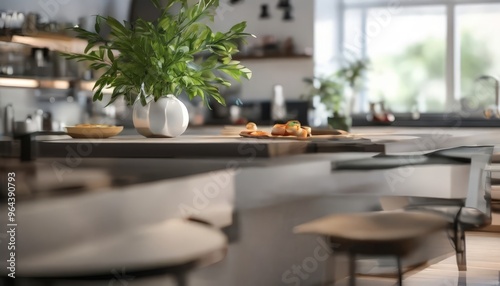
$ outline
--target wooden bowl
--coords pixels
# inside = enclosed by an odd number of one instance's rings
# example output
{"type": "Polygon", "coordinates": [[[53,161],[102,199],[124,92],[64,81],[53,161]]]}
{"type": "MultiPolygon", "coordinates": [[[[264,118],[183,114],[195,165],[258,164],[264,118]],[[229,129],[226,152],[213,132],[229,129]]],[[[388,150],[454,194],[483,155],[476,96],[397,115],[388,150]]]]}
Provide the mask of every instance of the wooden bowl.
{"type": "Polygon", "coordinates": [[[124,126],[114,126],[100,127],[84,126],[86,127],[78,126],[71,127],[66,127],[67,134],[73,138],[91,138],[95,139],[106,138],[112,137],[118,135],[123,130],[124,126]]]}

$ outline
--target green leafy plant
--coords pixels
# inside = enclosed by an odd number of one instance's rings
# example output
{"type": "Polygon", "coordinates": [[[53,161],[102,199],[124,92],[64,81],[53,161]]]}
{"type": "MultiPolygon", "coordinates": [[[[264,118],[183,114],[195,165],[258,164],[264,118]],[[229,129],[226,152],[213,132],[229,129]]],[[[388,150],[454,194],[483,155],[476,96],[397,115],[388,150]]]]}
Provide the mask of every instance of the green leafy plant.
{"type": "Polygon", "coordinates": [[[343,101],[344,84],[334,75],[329,76],[321,76],[310,78],[305,78],[304,80],[308,85],[308,91],[305,96],[310,99],[315,96],[319,96],[320,102],[324,104],[328,111],[332,111],[336,114],[339,114],[342,109],[343,101]]]}
{"type": "Polygon", "coordinates": [[[359,88],[360,82],[364,72],[368,69],[369,62],[366,60],[356,60],[348,63],[342,68],[337,72],[337,76],[344,81],[353,89],[359,88]]]}
{"type": "Polygon", "coordinates": [[[308,86],[308,91],[304,96],[310,99],[315,96],[319,96],[321,102],[326,106],[327,110],[332,111],[334,116],[341,115],[346,103],[345,90],[347,86],[355,90],[359,88],[361,77],[368,67],[368,62],[365,60],[357,60],[352,62],[349,62],[343,67],[331,75],[306,78],[304,80],[308,86]]]}
{"type": "Polygon", "coordinates": [[[86,40],[89,43],[82,54],[64,54],[67,58],[90,63],[90,68],[103,72],[94,87],[94,101],[103,100],[103,89],[108,88],[113,89],[109,105],[122,95],[130,105],[134,103],[138,95],[144,106],[151,97],[155,100],[170,94],[178,96],[184,91],[191,99],[200,96],[208,106],[211,97],[224,106],[225,102],[219,91],[220,86],[231,86],[230,82],[219,75],[224,74],[240,81],[241,77],[250,79],[252,75],[251,71],[239,62],[232,59],[232,55],[238,52],[236,42],[241,41],[250,34],[244,33],[246,22],[237,23],[226,33],[214,32],[202,21],[208,19],[213,21],[220,0],[200,0],[195,4],[189,5],[187,0],[171,0],[165,1],[151,0],[157,9],[161,10],[161,16],[152,22],[139,19],[131,23],[126,21],[122,23],[113,17],[96,16],[95,31],[88,31],[79,27],[72,28],[79,38],[86,40]],[[101,27],[105,24],[110,27],[110,38],[105,40],[100,34],[101,27]]]}

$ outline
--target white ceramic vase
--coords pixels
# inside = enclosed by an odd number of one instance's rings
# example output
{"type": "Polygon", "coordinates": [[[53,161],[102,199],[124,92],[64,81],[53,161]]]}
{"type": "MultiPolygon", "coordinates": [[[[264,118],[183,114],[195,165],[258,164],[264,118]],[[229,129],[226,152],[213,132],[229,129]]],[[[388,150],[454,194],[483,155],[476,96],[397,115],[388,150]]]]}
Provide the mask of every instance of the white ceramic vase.
{"type": "Polygon", "coordinates": [[[189,122],[189,115],[185,105],[173,95],[167,95],[166,97],[162,97],[155,102],[154,100],[151,101],[144,107],[138,99],[133,106],[133,122],[136,129],[140,134],[146,137],[160,137],[169,138],[176,137],[184,133],[188,126],[189,122]]]}

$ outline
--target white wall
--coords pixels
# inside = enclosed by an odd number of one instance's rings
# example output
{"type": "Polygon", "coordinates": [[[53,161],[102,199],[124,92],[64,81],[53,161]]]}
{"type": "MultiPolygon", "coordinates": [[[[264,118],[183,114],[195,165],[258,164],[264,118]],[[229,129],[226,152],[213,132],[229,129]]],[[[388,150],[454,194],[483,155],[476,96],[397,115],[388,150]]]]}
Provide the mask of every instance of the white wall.
{"type": "Polygon", "coordinates": [[[242,98],[248,100],[268,100],[272,98],[274,85],[279,84],[283,86],[285,99],[299,99],[301,94],[305,93],[305,85],[302,78],[313,76],[314,64],[313,59],[294,59],[290,60],[284,59],[268,59],[266,60],[245,60],[241,62],[253,71],[253,78],[249,81],[243,79],[242,90],[242,98]]]}
{"type": "MultiPolygon", "coordinates": [[[[312,49],[314,45],[314,0],[290,0],[294,8],[293,12],[294,20],[289,22],[282,20],[283,11],[276,9],[277,1],[264,1],[246,0],[234,5],[229,5],[227,0],[221,0],[221,5],[212,25],[213,30],[226,31],[233,25],[242,21],[247,21],[247,31],[257,36],[256,40],[248,39],[250,46],[266,35],[273,35],[282,41],[288,37],[293,37],[297,53],[304,53],[305,49],[312,49]],[[259,19],[260,11],[260,5],[265,3],[269,4],[270,19],[259,19]]],[[[289,99],[298,99],[305,89],[302,79],[314,75],[314,63],[312,58],[306,59],[267,59],[245,60],[241,62],[253,71],[253,78],[249,81],[243,80],[242,87],[242,99],[256,100],[271,99],[273,92],[273,85],[278,84],[283,85],[285,97],[289,99]]]]}
{"type": "Polygon", "coordinates": [[[340,16],[340,1],[332,0],[316,0],[315,5],[315,15],[314,32],[315,40],[314,45],[315,63],[315,74],[320,75],[325,75],[333,73],[338,67],[338,63],[341,57],[341,51],[339,43],[341,35],[338,19],[340,16]]]}

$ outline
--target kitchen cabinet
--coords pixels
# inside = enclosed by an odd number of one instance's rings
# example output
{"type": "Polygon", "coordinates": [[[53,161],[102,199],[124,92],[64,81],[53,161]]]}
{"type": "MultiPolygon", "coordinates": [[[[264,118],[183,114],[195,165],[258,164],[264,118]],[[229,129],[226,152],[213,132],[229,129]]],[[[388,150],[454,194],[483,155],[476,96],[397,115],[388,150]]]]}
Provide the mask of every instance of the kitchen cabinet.
{"type": "Polygon", "coordinates": [[[4,36],[0,36],[0,45],[3,41],[2,49],[3,57],[0,63],[0,87],[10,87],[30,89],[57,89],[64,90],[76,88],[77,89],[82,89],[88,85],[81,78],[80,74],[83,73],[84,68],[83,64],[78,63],[66,60],[59,52],[82,52],[87,45],[86,41],[81,40],[66,34],[40,32],[32,35],[27,35],[15,34],[4,36]]]}

